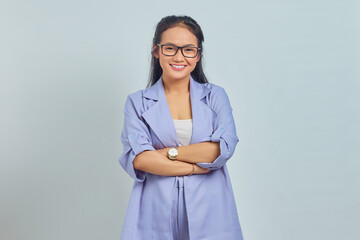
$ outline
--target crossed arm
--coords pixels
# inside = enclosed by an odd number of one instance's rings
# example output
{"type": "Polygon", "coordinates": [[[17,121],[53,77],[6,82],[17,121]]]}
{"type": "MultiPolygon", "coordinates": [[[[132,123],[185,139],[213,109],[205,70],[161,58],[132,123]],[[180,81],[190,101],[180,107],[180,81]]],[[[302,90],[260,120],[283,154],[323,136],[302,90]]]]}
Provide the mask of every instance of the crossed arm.
{"type": "MultiPolygon", "coordinates": [[[[169,148],[165,148],[154,151],[148,150],[143,152],[139,154],[135,157],[133,162],[134,168],[140,170],[154,174],[168,176],[175,176],[188,175],[192,171],[193,165],[192,163],[212,163],[220,154],[220,146],[219,142],[201,142],[198,143],[182,146],[177,147],[178,151],[178,157],[175,161],[168,159],[167,154],[169,148]]],[[[201,168],[195,164],[195,169],[193,174],[201,174],[206,173],[210,171],[209,169],[201,168]]]]}
{"type": "Polygon", "coordinates": [[[132,177],[137,181],[142,182],[145,180],[146,172],[158,175],[173,176],[188,175],[195,166],[194,174],[200,174],[222,168],[231,157],[239,140],[236,134],[235,124],[229,99],[223,88],[213,86],[214,88],[209,101],[212,109],[217,113],[214,125],[213,133],[210,135],[204,135],[201,142],[194,144],[178,147],[179,154],[178,160],[174,161],[167,158],[166,154],[169,148],[159,149],[155,149],[151,144],[151,137],[148,127],[140,117],[140,113],[137,111],[135,98],[140,96],[129,95],[124,106],[124,127],[121,136],[121,140],[124,147],[123,153],[119,159],[119,163],[127,172],[132,177]]]}

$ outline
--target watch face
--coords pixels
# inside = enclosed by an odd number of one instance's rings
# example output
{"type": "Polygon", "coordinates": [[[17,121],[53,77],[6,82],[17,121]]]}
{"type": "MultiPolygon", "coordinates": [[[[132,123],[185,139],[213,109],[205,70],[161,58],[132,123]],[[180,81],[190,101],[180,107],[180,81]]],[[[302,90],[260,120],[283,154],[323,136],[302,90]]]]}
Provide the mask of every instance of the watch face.
{"type": "Polygon", "coordinates": [[[177,149],[173,148],[169,150],[169,154],[172,156],[176,156],[178,153],[177,149]]]}

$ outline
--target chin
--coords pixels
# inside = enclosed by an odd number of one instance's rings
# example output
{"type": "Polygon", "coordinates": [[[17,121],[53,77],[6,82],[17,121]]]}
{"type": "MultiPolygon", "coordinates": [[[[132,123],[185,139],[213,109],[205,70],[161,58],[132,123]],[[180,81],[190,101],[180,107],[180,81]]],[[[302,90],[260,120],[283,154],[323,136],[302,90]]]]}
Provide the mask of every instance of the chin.
{"type": "Polygon", "coordinates": [[[171,75],[166,75],[168,76],[172,79],[181,80],[188,77],[190,78],[190,74],[186,75],[188,74],[180,74],[182,75],[178,74],[180,75],[174,74],[169,74],[171,75]]]}

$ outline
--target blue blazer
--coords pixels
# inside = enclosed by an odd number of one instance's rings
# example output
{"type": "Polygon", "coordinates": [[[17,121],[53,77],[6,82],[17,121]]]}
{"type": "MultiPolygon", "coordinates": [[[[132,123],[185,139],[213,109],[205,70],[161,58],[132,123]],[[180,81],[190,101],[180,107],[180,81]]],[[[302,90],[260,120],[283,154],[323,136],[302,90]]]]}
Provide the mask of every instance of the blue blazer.
{"type": "MultiPolygon", "coordinates": [[[[178,176],[161,176],[134,169],[132,162],[135,156],[146,150],[154,150],[167,147],[180,146],[175,127],[165,95],[162,77],[150,88],[139,90],[128,95],[124,108],[124,124],[121,136],[123,147],[123,152],[118,161],[125,171],[134,179],[134,183],[122,230],[121,239],[128,240],[141,240],[145,239],[168,240],[172,239],[172,233],[170,221],[172,205],[172,194],[176,188],[175,184],[178,176]]],[[[221,154],[211,163],[195,163],[201,167],[211,169],[209,173],[198,175],[184,176],[184,189],[189,228],[190,239],[219,240],[219,239],[236,240],[243,240],[231,183],[226,163],[232,156],[239,140],[237,136],[230,102],[224,88],[211,83],[200,84],[190,76],[190,93],[193,129],[190,144],[207,141],[220,142],[220,148],[221,154]]]]}

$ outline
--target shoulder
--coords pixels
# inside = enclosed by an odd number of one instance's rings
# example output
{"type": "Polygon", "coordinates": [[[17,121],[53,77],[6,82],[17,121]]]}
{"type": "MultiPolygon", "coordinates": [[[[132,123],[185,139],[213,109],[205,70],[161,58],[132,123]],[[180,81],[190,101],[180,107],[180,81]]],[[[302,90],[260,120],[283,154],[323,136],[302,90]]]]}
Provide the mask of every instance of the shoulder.
{"type": "Polygon", "coordinates": [[[202,84],[204,87],[209,89],[210,90],[209,93],[213,95],[217,95],[226,94],[226,93],[225,89],[221,86],[213,83],[202,83],[202,84]]]}
{"type": "Polygon", "coordinates": [[[211,106],[215,108],[220,107],[225,104],[229,103],[229,99],[225,89],[221,86],[217,85],[213,83],[205,83],[207,88],[211,89],[210,90],[208,97],[208,100],[211,105],[211,106]]]}
{"type": "Polygon", "coordinates": [[[127,96],[124,107],[124,111],[129,113],[132,112],[137,114],[138,116],[141,115],[143,105],[142,98],[143,94],[146,89],[142,89],[134,92],[129,93],[127,96]]]}
{"type": "Polygon", "coordinates": [[[230,101],[230,100],[225,89],[221,86],[211,83],[206,83],[206,88],[207,86],[210,90],[206,97],[206,102],[208,106],[212,109],[218,114],[225,112],[229,112],[232,111],[232,107],[230,101]]]}

